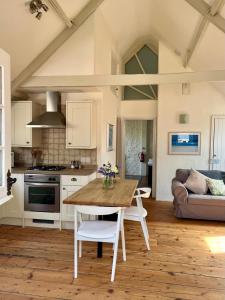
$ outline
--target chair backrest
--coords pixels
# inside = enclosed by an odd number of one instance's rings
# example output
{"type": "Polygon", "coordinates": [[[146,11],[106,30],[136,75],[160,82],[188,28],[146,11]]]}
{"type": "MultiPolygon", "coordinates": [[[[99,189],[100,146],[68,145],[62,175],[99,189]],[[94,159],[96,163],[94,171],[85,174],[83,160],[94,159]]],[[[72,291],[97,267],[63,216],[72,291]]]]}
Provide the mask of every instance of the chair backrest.
{"type": "Polygon", "coordinates": [[[107,207],[97,206],[79,205],[75,205],[75,207],[76,211],[83,214],[94,215],[108,215],[116,213],[122,209],[119,207],[107,207]]]}
{"type": "Polygon", "coordinates": [[[75,211],[74,218],[74,234],[76,234],[78,230],[78,221],[81,225],[82,221],[83,223],[82,218],[79,218],[80,214],[99,215],[107,215],[111,214],[119,212],[118,213],[118,215],[116,223],[117,223],[117,232],[118,234],[120,229],[121,223],[121,219],[123,215],[123,211],[122,211],[121,207],[105,207],[97,206],[79,205],[75,205],[74,208],[74,213],[75,211]]]}
{"type": "Polygon", "coordinates": [[[136,189],[137,195],[134,196],[134,198],[141,198],[139,197],[144,198],[149,198],[151,193],[151,188],[146,187],[148,188],[142,187],[144,188],[138,188],[136,189]]]}

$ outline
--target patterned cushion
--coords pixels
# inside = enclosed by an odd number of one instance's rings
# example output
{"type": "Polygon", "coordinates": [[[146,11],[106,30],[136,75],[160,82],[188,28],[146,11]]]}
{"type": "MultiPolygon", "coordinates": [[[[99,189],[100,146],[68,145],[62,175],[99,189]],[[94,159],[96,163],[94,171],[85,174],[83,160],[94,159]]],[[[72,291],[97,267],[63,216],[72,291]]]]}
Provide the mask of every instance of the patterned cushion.
{"type": "Polygon", "coordinates": [[[219,180],[207,178],[206,180],[209,188],[213,196],[214,195],[220,196],[225,195],[225,185],[223,181],[224,180],[219,180]]]}
{"type": "Polygon", "coordinates": [[[207,177],[202,174],[199,172],[193,169],[191,169],[190,175],[184,185],[185,187],[194,193],[199,194],[206,194],[208,190],[208,185],[206,181],[207,177]]]}

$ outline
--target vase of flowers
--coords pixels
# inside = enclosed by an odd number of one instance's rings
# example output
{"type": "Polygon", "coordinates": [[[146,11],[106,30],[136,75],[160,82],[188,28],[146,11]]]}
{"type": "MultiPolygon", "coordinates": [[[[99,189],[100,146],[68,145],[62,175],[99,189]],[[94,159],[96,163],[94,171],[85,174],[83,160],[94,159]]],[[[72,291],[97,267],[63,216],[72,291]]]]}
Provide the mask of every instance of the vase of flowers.
{"type": "Polygon", "coordinates": [[[111,163],[108,162],[107,164],[103,164],[103,166],[98,169],[98,173],[102,174],[103,176],[103,188],[108,189],[113,188],[114,186],[114,184],[115,176],[119,173],[118,170],[117,166],[112,167],[111,163]]]}

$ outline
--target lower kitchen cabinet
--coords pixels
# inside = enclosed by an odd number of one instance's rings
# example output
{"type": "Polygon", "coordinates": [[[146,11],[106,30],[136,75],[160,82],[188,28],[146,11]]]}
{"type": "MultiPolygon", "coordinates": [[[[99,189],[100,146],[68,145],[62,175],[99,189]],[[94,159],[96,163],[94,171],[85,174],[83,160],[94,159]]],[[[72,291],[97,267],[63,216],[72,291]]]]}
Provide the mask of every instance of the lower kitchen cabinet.
{"type": "MultiPolygon", "coordinates": [[[[96,173],[94,173],[88,176],[78,176],[62,175],[61,178],[61,221],[64,222],[73,222],[74,220],[74,205],[63,204],[63,200],[70,196],[71,195],[76,192],[91,181],[95,179],[96,177],[96,173]]],[[[83,216],[83,219],[88,218],[85,216],[83,216]]]]}
{"type": "Polygon", "coordinates": [[[73,221],[74,219],[74,206],[72,205],[63,204],[63,200],[65,199],[80,189],[83,186],[62,186],[61,191],[61,220],[64,221],[73,221]]]}
{"type": "Polygon", "coordinates": [[[4,223],[4,218],[10,218],[21,219],[21,224],[17,224],[22,226],[22,222],[24,207],[24,174],[12,174],[12,178],[16,178],[17,180],[15,184],[13,184],[12,188],[12,192],[13,198],[5,204],[2,208],[2,213],[3,221],[4,223]]]}
{"type": "MultiPolygon", "coordinates": [[[[63,200],[71,195],[96,178],[96,174],[95,172],[88,176],[81,176],[61,175],[60,186],[60,214],[58,214],[58,219],[51,217],[52,213],[31,212],[33,211],[25,212],[24,209],[24,174],[12,174],[12,177],[17,179],[16,183],[12,186],[12,190],[13,198],[5,204],[1,206],[0,216],[1,220],[1,224],[16,225],[23,226],[25,223],[25,226],[37,226],[36,224],[32,223],[32,219],[38,219],[43,218],[37,215],[43,214],[42,215],[44,220],[57,220],[58,228],[61,228],[61,221],[63,228],[73,228],[74,214],[74,206],[72,205],[63,204],[63,200]]],[[[39,224],[38,226],[48,227],[52,227],[51,225],[43,224],[39,224]]]]}

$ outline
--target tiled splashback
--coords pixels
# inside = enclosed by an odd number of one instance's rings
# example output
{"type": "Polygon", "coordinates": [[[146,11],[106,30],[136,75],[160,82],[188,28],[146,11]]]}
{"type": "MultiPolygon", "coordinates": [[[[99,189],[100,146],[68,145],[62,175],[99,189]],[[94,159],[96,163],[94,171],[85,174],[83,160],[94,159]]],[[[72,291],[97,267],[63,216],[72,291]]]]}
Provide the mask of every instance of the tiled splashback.
{"type": "MultiPolygon", "coordinates": [[[[37,163],[45,164],[64,165],[69,165],[72,160],[79,160],[82,164],[95,165],[97,164],[97,153],[96,149],[87,150],[73,149],[66,149],[65,146],[66,133],[65,129],[42,129],[42,144],[40,148],[36,149],[41,151],[40,159],[37,160],[37,163]]],[[[15,164],[32,165],[32,149],[24,148],[14,148],[11,150],[15,152],[15,164]]]]}

